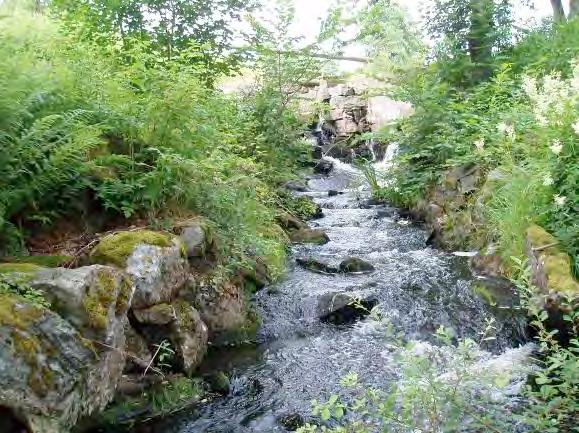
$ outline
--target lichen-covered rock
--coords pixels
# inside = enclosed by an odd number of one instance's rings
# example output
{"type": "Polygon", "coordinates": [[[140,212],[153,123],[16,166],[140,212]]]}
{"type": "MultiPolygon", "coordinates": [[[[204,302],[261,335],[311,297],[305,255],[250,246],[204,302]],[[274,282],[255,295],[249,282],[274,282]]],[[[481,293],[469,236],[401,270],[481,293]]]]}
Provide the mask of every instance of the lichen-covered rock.
{"type": "Polygon", "coordinates": [[[182,368],[185,373],[191,375],[203,359],[207,351],[208,335],[208,329],[197,310],[185,301],[179,300],[172,304],[175,312],[175,319],[171,326],[169,337],[174,346],[182,368]]]}
{"type": "Polygon", "coordinates": [[[531,270],[531,282],[542,291],[542,295],[535,300],[539,307],[545,309],[549,315],[545,325],[550,329],[555,329],[559,331],[554,337],[564,344],[568,344],[571,334],[572,324],[565,319],[574,310],[579,307],[579,284],[572,275],[571,268],[571,262],[569,256],[559,248],[557,240],[544,229],[536,225],[532,225],[526,232],[526,252],[531,270]]]}
{"type": "Polygon", "coordinates": [[[114,264],[125,269],[134,282],[135,292],[132,301],[132,308],[137,309],[143,309],[161,303],[171,302],[187,280],[189,267],[185,254],[185,247],[177,237],[164,233],[141,230],[142,231],[120,232],[104,237],[91,253],[92,260],[97,262],[114,264]]]}
{"type": "Polygon", "coordinates": [[[7,407],[22,418],[33,433],[61,433],[69,430],[79,418],[103,409],[112,398],[124,365],[124,358],[121,352],[98,346],[85,339],[71,323],[53,312],[14,295],[0,295],[0,384],[0,406],[7,407]]]}
{"type": "Polygon", "coordinates": [[[214,345],[231,345],[254,339],[259,323],[257,318],[251,310],[243,288],[230,282],[218,283],[208,280],[194,282],[191,288],[194,298],[195,305],[203,321],[207,325],[209,333],[209,341],[214,345]]]}
{"type": "Polygon", "coordinates": [[[134,287],[126,275],[116,268],[100,265],[94,265],[73,269],[62,268],[48,269],[38,272],[30,282],[30,286],[43,292],[51,305],[52,309],[68,321],[84,336],[117,347],[116,343],[124,342],[122,335],[127,312],[134,292],[134,287]]]}
{"type": "Polygon", "coordinates": [[[293,243],[309,243],[322,245],[328,243],[330,240],[326,233],[320,229],[308,229],[302,229],[295,231],[290,234],[290,238],[293,243]]]}
{"type": "Polygon", "coordinates": [[[128,322],[125,327],[125,350],[128,354],[127,359],[127,363],[125,368],[125,372],[144,371],[152,358],[152,355],[145,340],[128,322]]]}

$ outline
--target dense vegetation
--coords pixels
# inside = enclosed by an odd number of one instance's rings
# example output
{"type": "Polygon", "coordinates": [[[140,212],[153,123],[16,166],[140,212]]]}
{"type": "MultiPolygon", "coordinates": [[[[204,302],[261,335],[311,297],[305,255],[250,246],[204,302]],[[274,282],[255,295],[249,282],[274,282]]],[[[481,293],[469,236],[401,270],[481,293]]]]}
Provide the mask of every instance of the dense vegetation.
{"type": "MultiPolygon", "coordinates": [[[[57,15],[34,14],[4,6],[13,15],[0,19],[1,91],[0,102],[0,243],[3,254],[14,256],[25,252],[28,238],[65,220],[78,221],[80,231],[94,231],[131,224],[164,227],[179,219],[201,214],[215,224],[221,235],[224,254],[240,260],[246,253],[265,257],[276,273],[282,270],[285,251],[283,234],[273,230],[275,210],[280,204],[274,188],[308,158],[300,141],[302,127],[284,90],[277,87],[277,74],[282,74],[287,63],[263,61],[256,66],[258,83],[244,95],[228,96],[211,86],[223,72],[235,67],[237,60],[204,51],[213,47],[220,51],[229,40],[215,34],[189,35],[189,43],[178,40],[168,56],[158,33],[150,34],[133,27],[135,10],[95,11],[89,7],[93,2],[55,2],[57,15]],[[132,29],[119,33],[109,20],[112,13],[129,13],[120,20],[132,29]],[[59,19],[65,6],[64,21],[59,19]],[[208,65],[207,56],[215,61],[208,65]]],[[[204,2],[187,2],[186,18],[194,21],[196,10],[208,11],[204,2]]],[[[232,15],[238,14],[239,2],[222,2],[232,15]]]]}

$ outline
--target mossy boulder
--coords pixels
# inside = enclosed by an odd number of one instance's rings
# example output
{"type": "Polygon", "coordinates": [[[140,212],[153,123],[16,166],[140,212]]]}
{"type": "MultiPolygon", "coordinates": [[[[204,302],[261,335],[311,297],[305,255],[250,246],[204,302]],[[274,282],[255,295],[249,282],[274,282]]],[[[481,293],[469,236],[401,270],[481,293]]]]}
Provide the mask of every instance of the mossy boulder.
{"type": "Polygon", "coordinates": [[[322,245],[328,243],[330,240],[326,233],[320,229],[311,229],[302,229],[295,231],[290,234],[290,239],[293,243],[304,244],[306,243],[311,244],[315,244],[322,245]]]}
{"type": "Polygon", "coordinates": [[[123,330],[127,312],[130,305],[134,290],[133,284],[123,272],[115,268],[101,265],[93,265],[74,269],[68,269],[62,268],[48,269],[38,272],[30,282],[32,288],[42,291],[54,310],[69,322],[84,336],[114,346],[124,343],[123,330]]]}
{"type": "Polygon", "coordinates": [[[277,215],[276,220],[281,227],[287,232],[291,232],[302,229],[306,229],[308,228],[307,224],[291,214],[286,212],[281,212],[277,215]]]}
{"type": "Polygon", "coordinates": [[[123,363],[116,352],[101,350],[85,339],[72,324],[54,312],[13,295],[0,295],[0,391],[0,405],[19,415],[32,433],[61,433],[73,427],[80,418],[103,409],[112,398],[121,373],[123,363]]]}
{"type": "Polygon", "coordinates": [[[528,228],[526,235],[526,251],[531,270],[532,283],[542,291],[542,295],[535,299],[536,304],[549,314],[545,325],[550,329],[555,329],[559,332],[554,336],[563,344],[568,344],[572,334],[572,325],[564,318],[579,306],[579,283],[573,278],[570,257],[560,249],[556,238],[536,224],[528,228]]]}
{"type": "Polygon", "coordinates": [[[571,261],[569,256],[559,248],[559,245],[555,237],[539,226],[533,225],[527,229],[527,251],[532,269],[533,281],[535,285],[544,290],[552,291],[572,296],[579,297],[579,283],[573,277],[571,269],[571,261]]]}
{"type": "Polygon", "coordinates": [[[173,246],[174,242],[173,236],[167,233],[147,230],[137,230],[133,231],[124,231],[111,234],[102,238],[98,244],[92,251],[90,255],[92,263],[107,265],[114,265],[124,269],[127,264],[127,260],[134,252],[137,246],[142,245],[147,245],[167,248],[173,246]]]}
{"type": "Polygon", "coordinates": [[[170,234],[145,230],[121,232],[104,237],[91,253],[92,262],[112,264],[125,269],[134,282],[135,292],[132,301],[132,307],[136,309],[143,309],[161,303],[171,302],[176,296],[179,290],[187,280],[189,268],[186,256],[186,248],[178,238],[170,234]]]}

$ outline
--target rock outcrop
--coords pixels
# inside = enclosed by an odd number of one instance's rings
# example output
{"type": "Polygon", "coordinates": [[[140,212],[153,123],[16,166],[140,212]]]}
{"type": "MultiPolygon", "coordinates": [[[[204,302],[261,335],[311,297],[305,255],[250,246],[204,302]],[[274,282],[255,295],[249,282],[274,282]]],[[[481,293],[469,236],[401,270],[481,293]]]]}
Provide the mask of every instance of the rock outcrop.
{"type": "Polygon", "coordinates": [[[0,406],[9,407],[22,418],[33,433],[58,433],[70,429],[81,418],[103,409],[113,397],[125,364],[124,356],[126,316],[133,290],[132,284],[119,270],[104,266],[90,266],[73,270],[57,269],[41,270],[28,278],[24,284],[30,288],[43,291],[55,311],[22,297],[9,294],[0,294],[0,406]]]}
{"type": "MultiPolygon", "coordinates": [[[[259,322],[249,307],[245,286],[249,284],[255,290],[270,282],[267,266],[257,256],[253,265],[230,277],[215,279],[211,268],[195,268],[200,262],[213,260],[213,241],[204,221],[195,219],[185,222],[176,228],[177,235],[147,230],[133,230],[107,235],[96,245],[87,260],[94,264],[74,269],[47,268],[27,263],[0,264],[0,276],[10,283],[0,293],[0,406],[11,423],[21,420],[32,433],[62,433],[68,431],[80,420],[102,410],[113,399],[124,372],[139,377],[150,365],[157,347],[169,344],[174,356],[169,360],[172,370],[192,375],[205,356],[209,344],[233,344],[253,339],[259,322]]],[[[150,381],[144,380],[133,389],[144,390],[150,381]]]]}

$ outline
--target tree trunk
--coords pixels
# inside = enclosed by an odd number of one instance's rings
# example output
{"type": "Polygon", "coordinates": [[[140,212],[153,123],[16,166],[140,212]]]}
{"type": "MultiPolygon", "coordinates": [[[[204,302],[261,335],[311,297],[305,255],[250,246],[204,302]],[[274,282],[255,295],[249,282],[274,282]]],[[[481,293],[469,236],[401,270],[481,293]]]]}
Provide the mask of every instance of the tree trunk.
{"type": "Polygon", "coordinates": [[[553,18],[555,23],[561,23],[566,21],[565,12],[563,7],[562,0],[551,0],[551,2],[553,10],[553,18]]]}
{"type": "Polygon", "coordinates": [[[493,0],[470,0],[470,26],[468,38],[468,49],[471,60],[476,66],[473,77],[475,82],[481,81],[490,77],[491,73],[490,65],[492,58],[492,34],[494,27],[494,21],[493,19],[495,6],[493,0]]]}
{"type": "Polygon", "coordinates": [[[579,16],[579,0],[570,0],[570,9],[569,18],[571,19],[576,17],[579,16]]]}

